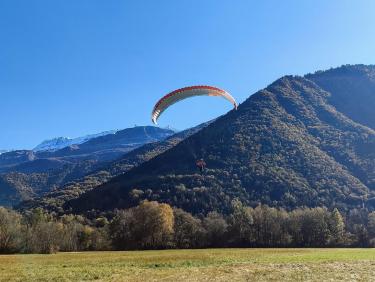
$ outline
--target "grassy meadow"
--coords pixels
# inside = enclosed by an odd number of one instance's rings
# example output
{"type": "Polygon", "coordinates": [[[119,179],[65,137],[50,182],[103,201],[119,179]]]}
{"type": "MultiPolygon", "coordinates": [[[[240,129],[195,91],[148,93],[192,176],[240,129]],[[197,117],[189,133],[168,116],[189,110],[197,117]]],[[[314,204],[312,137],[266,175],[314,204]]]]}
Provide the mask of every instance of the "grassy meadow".
{"type": "Polygon", "coordinates": [[[174,250],[152,251],[104,252],[63,253],[49,255],[0,255],[0,281],[375,281],[375,249],[207,249],[201,250],[174,250]]]}

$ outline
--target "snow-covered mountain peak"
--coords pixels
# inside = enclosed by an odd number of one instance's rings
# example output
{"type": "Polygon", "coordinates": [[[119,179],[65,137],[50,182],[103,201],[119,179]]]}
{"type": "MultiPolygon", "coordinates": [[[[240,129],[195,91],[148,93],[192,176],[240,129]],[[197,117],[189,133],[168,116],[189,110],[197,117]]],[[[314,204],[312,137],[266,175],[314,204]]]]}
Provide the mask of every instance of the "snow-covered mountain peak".
{"type": "Polygon", "coordinates": [[[112,130],[108,131],[105,131],[100,133],[87,135],[85,136],[75,138],[63,137],[59,137],[48,140],[46,140],[41,143],[34,148],[33,151],[37,152],[44,151],[56,151],[69,146],[82,144],[94,138],[111,134],[115,134],[118,130],[112,130]]]}

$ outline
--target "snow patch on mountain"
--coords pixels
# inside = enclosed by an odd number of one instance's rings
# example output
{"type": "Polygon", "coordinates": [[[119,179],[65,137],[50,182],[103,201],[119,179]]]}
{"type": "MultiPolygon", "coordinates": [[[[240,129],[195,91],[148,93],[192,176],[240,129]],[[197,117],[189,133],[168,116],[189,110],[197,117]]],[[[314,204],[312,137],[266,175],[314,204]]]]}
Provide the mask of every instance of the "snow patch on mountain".
{"type": "Polygon", "coordinates": [[[33,151],[37,152],[44,151],[56,151],[69,146],[82,144],[94,138],[111,134],[115,134],[118,130],[112,130],[108,131],[105,131],[100,133],[87,135],[85,136],[74,138],[63,137],[59,137],[48,140],[46,140],[41,143],[34,148],[33,151]]]}

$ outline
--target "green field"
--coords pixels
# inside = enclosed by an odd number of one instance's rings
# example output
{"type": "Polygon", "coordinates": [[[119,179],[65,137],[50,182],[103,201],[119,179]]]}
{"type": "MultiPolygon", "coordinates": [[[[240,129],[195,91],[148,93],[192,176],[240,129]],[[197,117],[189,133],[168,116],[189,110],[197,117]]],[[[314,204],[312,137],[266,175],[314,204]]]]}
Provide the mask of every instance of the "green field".
{"type": "Polygon", "coordinates": [[[375,249],[208,249],[206,250],[177,250],[155,251],[109,252],[62,253],[51,255],[8,255],[0,256],[0,281],[146,281],[304,281],[375,281],[375,249]]]}

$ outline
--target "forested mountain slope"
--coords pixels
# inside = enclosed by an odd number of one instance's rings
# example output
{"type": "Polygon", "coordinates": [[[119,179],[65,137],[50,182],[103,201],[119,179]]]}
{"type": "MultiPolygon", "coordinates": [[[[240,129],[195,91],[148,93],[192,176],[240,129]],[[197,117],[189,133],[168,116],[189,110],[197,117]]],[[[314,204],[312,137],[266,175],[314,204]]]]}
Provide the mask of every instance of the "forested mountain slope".
{"type": "Polygon", "coordinates": [[[94,188],[99,185],[104,183],[117,176],[122,174],[144,162],[168,150],[189,136],[197,132],[209,124],[211,122],[207,122],[195,127],[177,133],[164,140],[146,144],[126,154],[122,157],[114,161],[101,164],[96,170],[86,175],[82,178],[78,178],[47,193],[40,197],[36,197],[32,199],[23,202],[19,205],[18,209],[29,209],[39,207],[49,211],[64,213],[62,206],[67,201],[77,198],[82,194],[94,188]]]}
{"type": "Polygon", "coordinates": [[[375,130],[375,116],[374,112],[375,98],[375,66],[356,65],[355,66],[348,65],[333,69],[323,72],[321,71],[314,74],[306,75],[306,78],[312,80],[321,87],[332,94],[328,99],[329,103],[333,105],[336,109],[350,118],[354,121],[367,126],[375,130]]]}
{"type": "Polygon", "coordinates": [[[64,206],[76,212],[83,212],[94,209],[107,210],[132,206],[144,199],[155,200],[168,203],[194,213],[204,213],[211,210],[228,211],[232,198],[238,198],[245,203],[252,206],[261,203],[290,209],[299,206],[318,206],[337,207],[344,209],[365,205],[372,209],[375,203],[375,133],[373,129],[373,115],[369,109],[375,108],[374,95],[373,66],[345,66],[340,68],[301,77],[286,76],[255,94],[239,106],[238,111],[232,111],[164,153],[159,155],[124,174],[68,203],[64,206]],[[195,165],[198,158],[204,158],[207,168],[201,176],[195,165]],[[345,91],[339,87],[341,83],[346,83],[345,91]],[[363,99],[367,102],[355,103],[363,99]],[[343,98],[346,102],[340,102],[343,98]]]}

